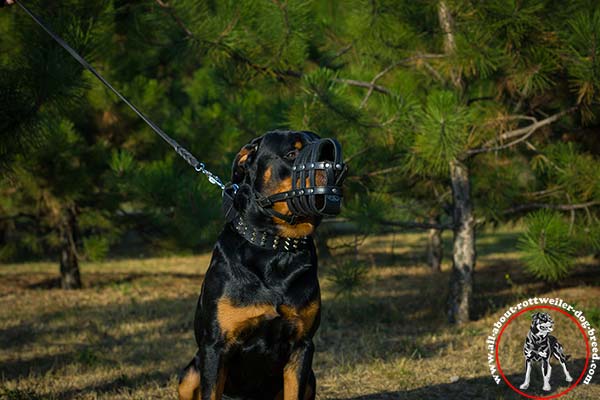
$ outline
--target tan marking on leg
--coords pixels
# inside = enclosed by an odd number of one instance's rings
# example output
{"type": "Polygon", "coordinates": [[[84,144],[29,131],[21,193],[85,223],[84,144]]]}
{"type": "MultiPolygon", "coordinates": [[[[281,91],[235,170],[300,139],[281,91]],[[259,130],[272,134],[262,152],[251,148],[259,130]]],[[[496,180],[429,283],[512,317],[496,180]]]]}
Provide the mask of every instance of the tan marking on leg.
{"type": "Polygon", "coordinates": [[[284,368],[284,400],[298,400],[299,392],[299,382],[298,377],[299,373],[300,365],[298,358],[298,353],[292,353],[292,354],[288,362],[284,368]]]}
{"type": "Polygon", "coordinates": [[[320,307],[320,300],[316,300],[306,305],[308,306],[299,309],[286,305],[282,305],[280,308],[282,315],[296,327],[296,339],[298,340],[304,337],[311,329],[314,323],[320,307]]]}
{"type": "Polygon", "coordinates": [[[230,299],[224,298],[217,303],[217,318],[222,331],[225,336],[226,340],[229,344],[235,341],[241,332],[255,326],[263,320],[275,318],[278,314],[274,306],[269,304],[258,304],[246,306],[235,306],[230,299]]]}
{"type": "Polygon", "coordinates": [[[178,389],[179,400],[200,400],[200,376],[198,372],[195,368],[189,368],[186,374],[181,380],[179,384],[178,389]]]}
{"type": "Polygon", "coordinates": [[[294,147],[298,150],[302,149],[303,147],[302,141],[298,140],[294,143],[294,147]]]}

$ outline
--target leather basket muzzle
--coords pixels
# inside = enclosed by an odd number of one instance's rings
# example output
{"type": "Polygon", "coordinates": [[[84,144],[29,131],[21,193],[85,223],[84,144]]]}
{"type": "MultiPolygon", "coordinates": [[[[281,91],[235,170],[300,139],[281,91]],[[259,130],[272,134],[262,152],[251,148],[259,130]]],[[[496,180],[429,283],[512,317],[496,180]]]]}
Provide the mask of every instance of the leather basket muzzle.
{"type": "Polygon", "coordinates": [[[334,139],[320,139],[304,146],[297,157],[292,168],[292,190],[287,200],[288,207],[294,215],[303,216],[333,216],[340,213],[343,194],[342,183],[346,175],[347,167],[342,160],[341,145],[334,139]]]}
{"type": "Polygon", "coordinates": [[[264,209],[266,213],[294,224],[298,217],[314,217],[333,216],[339,214],[341,210],[343,191],[341,186],[347,172],[347,165],[343,163],[341,145],[334,139],[329,138],[315,140],[306,144],[301,150],[294,162],[291,175],[292,189],[286,192],[277,193],[268,197],[261,197],[258,202],[264,209]],[[271,208],[274,203],[285,200],[292,215],[284,215],[271,208]]]}

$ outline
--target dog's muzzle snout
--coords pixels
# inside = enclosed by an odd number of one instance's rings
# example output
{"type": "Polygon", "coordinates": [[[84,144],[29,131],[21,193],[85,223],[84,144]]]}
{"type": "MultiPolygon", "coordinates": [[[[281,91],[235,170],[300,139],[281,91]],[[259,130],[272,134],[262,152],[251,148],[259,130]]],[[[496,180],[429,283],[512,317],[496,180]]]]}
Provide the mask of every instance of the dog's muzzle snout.
{"type": "Polygon", "coordinates": [[[314,141],[309,143],[302,148],[292,168],[292,190],[288,192],[287,205],[293,214],[299,216],[332,216],[340,213],[343,194],[342,183],[346,176],[347,168],[342,159],[341,145],[334,139],[328,138],[314,141]]]}
{"type": "Polygon", "coordinates": [[[304,145],[296,158],[292,167],[291,178],[292,187],[290,191],[278,193],[259,199],[259,204],[269,214],[293,224],[298,217],[314,217],[333,216],[340,213],[343,195],[342,184],[347,172],[347,165],[343,162],[341,146],[335,139],[327,138],[312,141],[304,145]],[[292,215],[283,215],[270,208],[274,202],[285,201],[292,215]]]}

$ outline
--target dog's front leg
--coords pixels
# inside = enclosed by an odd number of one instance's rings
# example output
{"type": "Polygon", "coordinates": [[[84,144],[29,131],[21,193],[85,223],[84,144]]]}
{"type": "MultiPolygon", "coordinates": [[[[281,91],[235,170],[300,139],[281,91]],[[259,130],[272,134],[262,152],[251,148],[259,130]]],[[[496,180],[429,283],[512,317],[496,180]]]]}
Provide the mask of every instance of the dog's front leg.
{"type": "Polygon", "coordinates": [[[314,350],[314,346],[312,340],[306,340],[296,344],[291,354],[289,359],[284,368],[284,400],[305,400],[315,398],[314,388],[308,388],[308,379],[311,372],[312,361],[314,350]]]}
{"type": "Polygon", "coordinates": [[[551,372],[552,368],[550,364],[549,360],[543,360],[542,362],[542,366],[543,382],[544,382],[543,386],[543,390],[545,391],[549,391],[551,390],[550,381],[551,372]]]}
{"type": "Polygon", "coordinates": [[[523,384],[520,385],[520,389],[524,390],[528,389],[530,383],[531,363],[529,360],[526,360],[526,368],[525,379],[523,383],[523,384]]]}
{"type": "Polygon", "coordinates": [[[223,363],[223,358],[222,354],[223,346],[219,343],[212,343],[204,346],[200,349],[201,365],[200,364],[201,376],[200,386],[201,390],[201,400],[221,400],[225,383],[226,373],[223,363]]]}
{"type": "Polygon", "coordinates": [[[572,382],[573,380],[573,379],[569,373],[567,369],[566,363],[565,362],[561,360],[561,365],[563,369],[565,376],[566,381],[568,382],[572,382]]]}

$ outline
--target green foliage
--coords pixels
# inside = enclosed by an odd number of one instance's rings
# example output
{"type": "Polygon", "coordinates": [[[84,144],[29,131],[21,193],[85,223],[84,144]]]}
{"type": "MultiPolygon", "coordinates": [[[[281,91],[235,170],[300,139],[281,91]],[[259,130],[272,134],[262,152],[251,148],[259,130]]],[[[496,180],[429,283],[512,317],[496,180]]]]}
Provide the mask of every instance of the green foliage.
{"type": "MultiPolygon", "coordinates": [[[[166,9],[154,1],[85,2],[70,0],[48,7],[40,0],[27,3],[156,123],[226,180],[235,154],[250,139],[274,128],[310,129],[323,136],[334,136],[343,144],[346,157],[351,157],[343,216],[352,220],[367,234],[378,231],[383,220],[447,219],[452,210],[449,164],[458,160],[469,167],[477,217],[496,223],[527,217],[528,212],[506,212],[528,204],[557,209],[551,216],[532,214],[527,220],[531,227],[523,242],[530,261],[546,280],[564,274],[572,263],[562,246],[555,256],[550,248],[540,246],[540,232],[550,229],[552,240],[562,239],[565,229],[563,218],[570,218],[566,244],[575,256],[598,249],[600,170],[596,137],[598,90],[600,86],[597,44],[600,36],[600,9],[596,1],[516,0],[446,0],[454,21],[452,52],[443,43],[449,37],[439,24],[438,2],[401,0],[301,1],[170,1],[166,9]],[[517,136],[503,140],[501,135],[575,106],[579,109],[538,130],[511,147],[480,154],[469,153],[476,148],[505,145],[517,136]],[[576,209],[572,228],[571,217],[560,205],[590,204],[576,209]]],[[[78,246],[92,258],[102,256],[132,230],[157,252],[191,251],[212,243],[221,225],[219,190],[193,171],[142,122],[14,6],[0,12],[0,163],[6,172],[0,182],[0,214],[11,218],[0,220],[2,258],[55,252],[66,216],[75,209],[81,236],[78,246]]]]}
{"type": "Polygon", "coordinates": [[[92,261],[101,261],[105,259],[108,253],[110,244],[108,238],[103,236],[90,236],[83,239],[83,247],[86,258],[92,261]]]}
{"type": "Polygon", "coordinates": [[[364,262],[356,260],[348,260],[338,265],[336,265],[327,270],[327,275],[332,283],[333,290],[337,296],[351,296],[365,287],[368,280],[369,267],[364,262]]]}
{"type": "Polygon", "coordinates": [[[600,169],[598,169],[597,160],[594,156],[578,149],[576,145],[572,143],[555,143],[544,148],[542,153],[536,160],[534,166],[539,173],[543,174],[542,178],[559,185],[563,189],[562,194],[571,202],[583,202],[595,199],[600,198],[600,169]]]}
{"type": "Polygon", "coordinates": [[[595,327],[600,326],[600,307],[592,307],[594,308],[589,308],[584,310],[584,314],[586,318],[591,324],[591,325],[595,327]]]}
{"type": "Polygon", "coordinates": [[[423,168],[422,173],[432,172],[441,174],[449,171],[450,162],[458,157],[464,149],[468,135],[469,117],[469,110],[460,104],[456,94],[448,91],[432,92],[428,97],[426,106],[418,117],[417,128],[413,149],[414,155],[424,162],[414,164],[418,168],[423,168]]]}
{"type": "Polygon", "coordinates": [[[345,214],[358,225],[360,231],[365,232],[374,232],[385,215],[385,206],[387,202],[383,195],[373,196],[359,196],[358,194],[351,198],[344,201],[345,214]]]}
{"type": "Polygon", "coordinates": [[[571,235],[569,224],[558,213],[546,210],[542,210],[529,215],[525,221],[527,229],[519,241],[519,249],[524,252],[524,261],[527,270],[536,277],[549,281],[557,281],[566,276],[574,264],[574,250],[575,244],[571,235]]]}
{"type": "MultiPolygon", "coordinates": [[[[563,34],[564,39],[568,44],[567,68],[569,72],[571,89],[577,94],[578,101],[589,108],[593,102],[598,101],[598,91],[600,87],[600,63],[597,56],[600,44],[597,39],[600,38],[600,9],[596,8],[593,12],[586,10],[581,10],[568,20],[568,28],[563,34]]],[[[588,117],[593,111],[588,109],[588,117]]]]}

